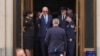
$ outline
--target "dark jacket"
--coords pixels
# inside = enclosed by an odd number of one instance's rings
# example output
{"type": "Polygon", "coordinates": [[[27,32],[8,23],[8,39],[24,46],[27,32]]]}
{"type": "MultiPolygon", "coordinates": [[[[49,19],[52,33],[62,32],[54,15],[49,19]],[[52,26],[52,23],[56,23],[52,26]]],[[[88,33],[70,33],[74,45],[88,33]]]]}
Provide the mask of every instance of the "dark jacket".
{"type": "Polygon", "coordinates": [[[67,26],[66,24],[66,30],[67,36],[67,40],[71,38],[74,40],[76,39],[75,36],[75,31],[74,33],[75,27],[75,25],[73,21],[70,22],[70,24],[69,22],[67,26]]]}
{"type": "Polygon", "coordinates": [[[23,29],[25,30],[24,34],[24,38],[27,39],[33,39],[34,33],[33,25],[33,21],[34,20],[25,18],[24,23],[25,28],[23,29]]]}
{"type": "Polygon", "coordinates": [[[42,16],[41,20],[39,17],[38,20],[39,21],[37,21],[40,26],[39,29],[38,33],[38,37],[45,37],[45,35],[47,31],[51,26],[52,28],[52,16],[50,15],[48,15],[48,21],[46,25],[45,20],[43,16],[42,16]]]}
{"type": "Polygon", "coordinates": [[[66,17],[64,19],[63,21],[62,19],[62,15],[58,16],[58,17],[60,21],[60,25],[59,26],[64,29],[66,28],[66,24],[67,24],[65,20],[65,19],[67,17],[67,14],[66,17]]]}
{"type": "Polygon", "coordinates": [[[65,30],[59,27],[53,27],[51,28],[47,31],[47,33],[45,39],[45,41],[48,46],[48,53],[60,52],[64,52],[66,49],[66,35],[65,30]]]}

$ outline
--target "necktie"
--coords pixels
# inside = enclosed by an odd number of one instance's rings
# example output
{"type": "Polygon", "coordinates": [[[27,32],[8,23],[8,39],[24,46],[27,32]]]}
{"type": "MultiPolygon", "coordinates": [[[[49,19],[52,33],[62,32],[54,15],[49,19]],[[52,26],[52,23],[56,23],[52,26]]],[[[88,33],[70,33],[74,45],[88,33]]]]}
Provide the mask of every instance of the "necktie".
{"type": "Polygon", "coordinates": [[[64,14],[62,17],[62,21],[65,19],[64,14]]]}
{"type": "Polygon", "coordinates": [[[44,16],[45,20],[46,25],[48,21],[48,19],[47,15],[44,16]]]}
{"type": "MultiPolygon", "coordinates": [[[[48,21],[48,19],[47,15],[44,15],[44,18],[46,25],[48,21]]],[[[46,30],[47,32],[47,28],[46,26],[46,30]]]]}

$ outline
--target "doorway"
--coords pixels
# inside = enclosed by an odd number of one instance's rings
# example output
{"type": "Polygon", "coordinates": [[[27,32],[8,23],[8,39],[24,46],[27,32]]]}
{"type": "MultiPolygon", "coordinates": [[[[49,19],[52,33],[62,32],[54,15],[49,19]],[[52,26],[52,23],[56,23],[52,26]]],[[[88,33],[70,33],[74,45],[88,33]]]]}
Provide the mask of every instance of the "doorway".
{"type": "Polygon", "coordinates": [[[76,0],[34,0],[33,3],[33,11],[36,12],[41,11],[42,7],[46,6],[51,10],[49,10],[52,15],[53,15],[55,16],[53,17],[58,16],[54,14],[59,14],[60,10],[60,7],[72,8],[74,13],[75,13],[76,9],[76,0]]]}
{"type": "MultiPolygon", "coordinates": [[[[59,16],[60,12],[60,7],[72,8],[70,9],[72,9],[74,14],[76,15],[76,13],[79,13],[75,10],[79,8],[75,8],[77,7],[76,4],[76,0],[33,0],[33,10],[35,14],[40,11],[41,11],[42,7],[47,6],[48,7],[50,12],[49,12],[53,17],[54,18],[58,16],[59,16]]],[[[36,39],[35,42],[35,50],[36,48],[35,52],[35,56],[37,56],[41,55],[41,51],[39,50],[42,50],[38,48],[40,48],[40,44],[39,39],[38,37],[34,38],[36,39]]],[[[78,20],[75,20],[77,32],[75,29],[76,36],[78,39],[78,27],[77,29],[78,25],[78,20]],[[76,24],[76,22],[77,22],[77,23],[76,24]]],[[[79,46],[76,46],[76,56],[80,55],[79,54],[79,46]]],[[[77,38],[76,43],[77,45],[79,42],[77,38]]],[[[36,26],[35,30],[37,31],[38,30],[36,26]]],[[[35,35],[37,35],[36,33],[35,35]]]]}
{"type": "MultiPolygon", "coordinates": [[[[50,9],[52,16],[53,14],[52,12],[56,12],[55,11],[59,14],[59,7],[62,6],[66,6],[64,7],[71,6],[73,8],[74,12],[75,15],[76,13],[76,32],[75,30],[76,34],[76,56],[85,56],[86,49],[87,50],[91,50],[91,48],[89,49],[87,49],[91,46],[92,46],[93,49],[93,45],[95,47],[95,49],[96,51],[96,46],[95,46],[96,42],[95,42],[94,43],[94,45],[92,44],[91,43],[91,41],[96,41],[95,37],[96,36],[95,32],[96,29],[95,28],[95,0],[90,1],[84,0],[65,0],[67,1],[63,0],[59,1],[61,0],[52,1],[54,0],[14,0],[13,3],[14,4],[13,7],[14,7],[13,10],[13,15],[14,13],[13,20],[14,18],[13,23],[14,23],[13,26],[13,36],[14,36],[13,40],[14,44],[13,43],[14,51],[14,55],[12,56],[15,56],[15,50],[17,49],[21,49],[19,48],[23,49],[23,30],[24,32],[23,28],[24,30],[23,23],[23,12],[26,10],[33,10],[34,13],[38,13],[36,12],[42,9],[41,8],[44,6],[49,6],[50,8],[48,9],[50,9]],[[88,33],[89,34],[92,34],[91,36],[92,36],[92,40],[87,43],[87,41],[90,39],[86,37],[88,37],[88,33]],[[89,21],[88,23],[87,19],[89,17],[90,19],[88,19],[89,20],[93,20],[90,22],[89,21]],[[89,3],[92,5],[88,5],[88,3],[89,1],[91,2],[89,3]],[[91,17],[92,16],[90,15],[94,15],[91,19],[90,16],[91,17]],[[91,30],[94,31],[94,32],[93,32],[91,33],[91,30]],[[88,26],[90,23],[91,27],[90,26],[88,26]],[[94,38],[93,37],[93,33],[94,33],[94,38]],[[62,5],[62,1],[64,1],[63,3],[62,5]],[[92,12],[89,14],[87,13],[92,12]],[[92,28],[93,26],[94,26],[94,28],[92,28]],[[88,45],[89,43],[90,43],[90,45],[88,45]],[[87,31],[85,30],[88,29],[87,31]],[[88,31],[89,29],[90,31],[88,31]],[[68,2],[69,1],[71,2],[68,2]],[[69,4],[71,5],[68,5],[69,4]],[[54,6],[51,6],[52,5],[54,6]],[[58,8],[55,8],[56,7],[58,8]],[[94,11],[94,14],[93,13],[94,11]],[[94,21],[94,24],[93,23],[94,21]]],[[[34,47],[38,47],[34,49],[38,49],[40,51],[38,48],[39,47],[39,40],[36,36],[35,42],[36,40],[36,46],[34,47]]],[[[36,51],[36,53],[42,53],[37,51],[36,51]]],[[[36,56],[41,56],[40,54],[36,56]]],[[[36,27],[35,29],[37,29],[36,27]]],[[[35,33],[36,35],[36,32],[35,33]]]]}
{"type": "MultiPolygon", "coordinates": [[[[79,7],[77,6],[79,6],[78,2],[80,1],[77,0],[21,0],[21,8],[20,6],[21,10],[21,16],[23,16],[23,11],[28,10],[34,10],[32,11],[36,14],[39,10],[40,12],[43,6],[47,6],[50,10],[50,14],[54,15],[53,16],[53,17],[57,17],[60,13],[60,7],[63,6],[67,8],[72,8],[73,9],[73,13],[78,15],[79,14],[78,9],[79,11],[79,7]]],[[[35,40],[34,38],[35,42],[35,47],[34,45],[35,52],[35,56],[41,56],[40,45],[39,38],[37,36],[37,29],[38,31],[37,26],[38,25],[34,24],[35,32],[35,40]]],[[[79,53],[83,51],[84,50],[80,51],[78,50],[82,49],[79,45],[79,43],[82,44],[80,43],[81,39],[79,42],[78,33],[81,33],[77,30],[79,30],[78,25],[79,25],[79,21],[78,18],[80,17],[76,16],[76,32],[75,30],[76,34],[76,39],[77,37],[76,42],[76,56],[79,56],[79,53]]],[[[17,36],[16,40],[20,39],[20,42],[16,41],[17,45],[18,43],[17,47],[18,45],[22,47],[20,48],[23,48],[23,27],[24,29],[23,24],[23,17],[21,17],[21,21],[19,17],[19,19],[21,23],[17,24],[22,26],[19,26],[20,29],[21,27],[21,31],[18,31],[22,33],[21,34],[19,33],[21,36],[18,38],[17,36]]],[[[34,22],[35,24],[36,20],[34,17],[34,22]]]]}

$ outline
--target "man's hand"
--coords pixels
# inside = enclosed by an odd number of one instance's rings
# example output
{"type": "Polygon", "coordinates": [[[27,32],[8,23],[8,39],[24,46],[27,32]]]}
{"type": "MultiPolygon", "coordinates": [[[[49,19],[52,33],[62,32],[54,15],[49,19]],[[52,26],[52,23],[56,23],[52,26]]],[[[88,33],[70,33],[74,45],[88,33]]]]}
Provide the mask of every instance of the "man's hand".
{"type": "Polygon", "coordinates": [[[66,56],[66,51],[64,51],[64,56],[66,56]]]}
{"type": "Polygon", "coordinates": [[[71,37],[69,40],[71,43],[73,41],[71,37]]]}
{"type": "Polygon", "coordinates": [[[43,12],[39,14],[41,15],[39,17],[41,20],[43,13],[43,12]]]}
{"type": "Polygon", "coordinates": [[[38,27],[40,27],[40,24],[38,24],[38,27]]]}

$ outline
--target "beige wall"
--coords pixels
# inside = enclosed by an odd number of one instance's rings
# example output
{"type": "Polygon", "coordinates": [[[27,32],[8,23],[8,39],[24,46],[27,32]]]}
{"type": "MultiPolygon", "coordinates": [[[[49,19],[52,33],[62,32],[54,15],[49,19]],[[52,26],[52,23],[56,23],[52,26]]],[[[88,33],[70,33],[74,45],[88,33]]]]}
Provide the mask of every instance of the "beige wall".
{"type": "Polygon", "coordinates": [[[97,0],[97,56],[100,56],[100,0],[97,0]]]}
{"type": "Polygon", "coordinates": [[[13,51],[12,53],[13,48],[12,50],[13,46],[13,0],[0,0],[0,56],[14,56],[12,55],[13,51]]]}
{"type": "Polygon", "coordinates": [[[1,0],[0,3],[0,7],[3,7],[1,8],[0,9],[0,56],[5,56],[5,0],[1,0]]]}

